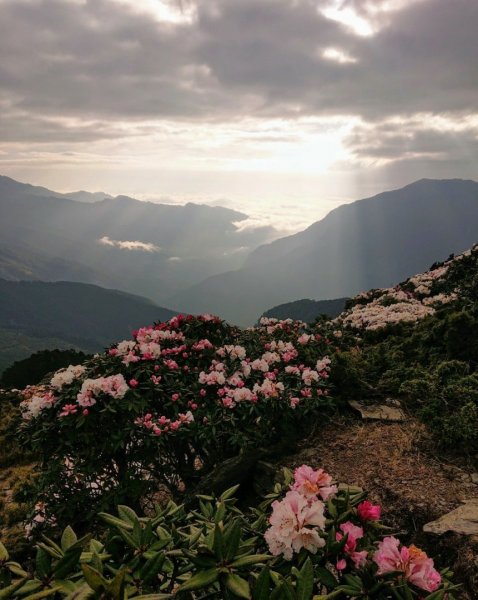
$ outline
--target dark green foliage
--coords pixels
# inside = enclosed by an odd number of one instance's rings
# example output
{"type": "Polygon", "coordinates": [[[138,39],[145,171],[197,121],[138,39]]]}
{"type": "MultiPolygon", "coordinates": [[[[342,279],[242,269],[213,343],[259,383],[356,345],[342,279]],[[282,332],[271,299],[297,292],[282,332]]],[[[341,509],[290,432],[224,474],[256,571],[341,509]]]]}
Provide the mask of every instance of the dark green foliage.
{"type": "Polygon", "coordinates": [[[115,290],[106,289],[93,285],[73,282],[7,281],[0,278],[0,372],[14,362],[26,358],[36,351],[47,349],[58,349],[65,350],[71,348],[90,353],[97,352],[117,340],[130,336],[133,330],[145,324],[160,320],[167,320],[177,313],[158,306],[148,299],[115,290]]]}
{"type": "Polygon", "coordinates": [[[330,318],[334,318],[340,314],[344,309],[348,298],[339,298],[331,300],[318,300],[304,299],[279,305],[274,307],[263,313],[263,317],[282,319],[286,319],[290,318],[296,320],[300,320],[307,323],[312,323],[321,316],[324,315],[330,318]]]}
{"type": "MultiPolygon", "coordinates": [[[[320,532],[324,546],[313,553],[303,548],[293,554],[290,560],[272,555],[264,537],[273,500],[281,500],[292,480],[292,474],[285,469],[283,479],[257,508],[241,511],[233,498],[238,486],[230,488],[217,497],[210,495],[198,497],[193,510],[187,512],[184,506],[171,502],[165,507],[156,506],[153,515],[142,517],[128,506],[119,505],[114,514],[102,513],[98,515],[103,525],[103,534],[96,540],[90,533],[79,539],[71,527],[66,527],[57,542],[45,536],[36,545],[36,558],[27,569],[12,560],[6,547],[0,541],[0,598],[16,600],[66,599],[119,600],[207,599],[214,600],[280,600],[347,599],[358,598],[378,600],[422,598],[428,600],[456,597],[460,587],[452,584],[450,570],[443,570],[439,594],[427,594],[393,574],[379,577],[376,564],[369,559],[360,569],[352,567],[338,572],[332,567],[344,553],[345,538],[341,541],[336,540],[336,532],[341,523],[351,519],[363,526],[357,515],[357,507],[366,495],[357,489],[339,492],[327,505],[327,522],[320,532]]],[[[371,557],[382,534],[382,523],[365,523],[365,536],[360,542],[371,557]]]]}
{"type": "Polygon", "coordinates": [[[28,385],[37,384],[48,374],[71,365],[81,364],[89,357],[81,351],[69,350],[45,350],[32,354],[29,358],[16,362],[3,372],[1,380],[1,384],[8,387],[22,389],[28,385]]]}
{"type": "Polygon", "coordinates": [[[335,369],[332,374],[333,382],[342,397],[371,399],[372,395],[401,397],[411,411],[419,415],[436,435],[437,445],[464,452],[476,453],[478,448],[478,252],[475,248],[471,254],[453,262],[445,278],[435,281],[430,295],[457,293],[457,300],[438,309],[436,313],[415,324],[403,323],[374,331],[364,332],[360,350],[350,349],[335,359],[335,369]]]}

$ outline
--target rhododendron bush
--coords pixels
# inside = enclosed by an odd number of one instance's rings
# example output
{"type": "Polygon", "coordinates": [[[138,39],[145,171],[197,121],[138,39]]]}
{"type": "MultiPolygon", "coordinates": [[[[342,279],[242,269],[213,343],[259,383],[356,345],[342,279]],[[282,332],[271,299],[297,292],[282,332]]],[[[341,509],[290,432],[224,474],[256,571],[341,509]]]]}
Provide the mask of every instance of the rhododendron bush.
{"type": "Polygon", "coordinates": [[[130,507],[118,506],[118,517],[104,512],[99,515],[109,531],[100,541],[86,536],[79,540],[71,527],[65,529],[58,544],[47,538],[38,544],[35,571],[32,575],[10,559],[7,550],[0,543],[0,583],[3,587],[2,598],[96,598],[154,600],[170,598],[186,599],[321,600],[339,598],[355,598],[383,600],[440,600],[454,598],[458,588],[452,584],[447,570],[439,572],[431,558],[421,549],[403,544],[393,535],[386,534],[380,521],[381,507],[368,501],[360,490],[353,488],[338,489],[331,476],[322,470],[303,465],[293,473],[285,470],[283,480],[258,508],[242,512],[232,497],[237,488],[228,489],[218,498],[201,495],[198,506],[189,512],[172,502],[162,508],[158,505],[153,516],[140,518],[130,507]]]}
{"type": "Polygon", "coordinates": [[[259,327],[243,331],[227,325],[216,318],[206,315],[197,318],[178,316],[165,323],[139,329],[132,340],[122,341],[83,365],[72,366],[53,375],[46,389],[23,403],[23,435],[33,446],[41,462],[38,485],[41,501],[45,503],[51,520],[88,520],[96,510],[121,502],[137,503],[140,497],[158,488],[158,483],[164,483],[174,491],[187,489],[225,457],[234,455],[247,446],[267,446],[278,442],[292,431],[302,429],[318,409],[333,406],[328,387],[330,342],[317,328],[309,332],[302,322],[264,320],[259,327]]]}

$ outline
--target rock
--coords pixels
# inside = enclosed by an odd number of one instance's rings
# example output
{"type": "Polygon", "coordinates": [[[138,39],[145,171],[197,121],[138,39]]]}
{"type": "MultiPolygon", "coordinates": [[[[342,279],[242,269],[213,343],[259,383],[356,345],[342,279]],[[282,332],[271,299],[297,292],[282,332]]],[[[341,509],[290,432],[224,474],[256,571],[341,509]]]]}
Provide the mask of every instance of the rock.
{"type": "Polygon", "coordinates": [[[477,474],[476,472],[471,474],[471,482],[474,484],[478,485],[478,472],[477,474]]]}
{"type": "Polygon", "coordinates": [[[254,449],[248,449],[237,456],[223,461],[213,471],[206,475],[194,489],[194,495],[199,494],[210,494],[211,492],[218,495],[236,484],[242,484],[249,480],[249,484],[252,484],[252,478],[254,473],[254,469],[258,461],[266,458],[267,452],[263,449],[258,448],[254,449]]]}
{"type": "Polygon", "coordinates": [[[348,402],[350,406],[359,412],[364,420],[372,420],[396,422],[401,422],[406,420],[406,417],[397,400],[392,404],[375,404],[365,405],[357,401],[352,400],[348,402]]]}
{"type": "Polygon", "coordinates": [[[478,499],[473,499],[467,501],[461,506],[436,520],[424,525],[423,529],[425,532],[439,535],[449,531],[465,535],[475,536],[478,535],[478,499]]]}
{"type": "Polygon", "coordinates": [[[263,460],[259,460],[256,464],[254,471],[253,482],[253,488],[256,494],[261,497],[270,492],[273,488],[276,481],[276,477],[278,470],[277,466],[263,460]]]}

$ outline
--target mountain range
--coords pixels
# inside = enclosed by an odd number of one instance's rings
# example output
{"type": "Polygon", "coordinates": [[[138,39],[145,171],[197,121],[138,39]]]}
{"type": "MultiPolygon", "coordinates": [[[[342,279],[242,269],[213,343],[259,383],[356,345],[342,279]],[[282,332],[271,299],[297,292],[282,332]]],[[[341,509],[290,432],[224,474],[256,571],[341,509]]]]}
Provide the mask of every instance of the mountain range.
{"type": "Polygon", "coordinates": [[[12,362],[29,356],[32,352],[45,349],[65,349],[72,348],[89,352],[99,351],[113,342],[130,337],[133,330],[147,323],[168,320],[177,313],[156,305],[148,299],[115,290],[104,289],[94,285],[68,282],[7,281],[0,279],[0,372],[12,362]]]}
{"type": "Polygon", "coordinates": [[[250,324],[269,307],[303,298],[337,298],[349,296],[370,288],[389,286],[427,268],[433,261],[445,259],[449,254],[463,251],[478,239],[478,183],[468,180],[431,180],[423,179],[400,189],[383,193],[339,207],[303,231],[261,246],[249,254],[241,269],[214,276],[172,297],[170,304],[182,311],[218,313],[225,318],[239,324],[250,324]]]}
{"type": "Polygon", "coordinates": [[[171,295],[214,274],[242,266],[244,253],[277,236],[277,232],[272,227],[250,228],[238,226],[248,219],[246,214],[226,208],[188,203],[184,206],[142,202],[126,196],[111,197],[105,194],[82,192],[63,194],[17,182],[7,177],[0,177],[0,278],[16,280],[65,280],[85,282],[147,296],[164,304],[171,295]]]}
{"type": "Polygon", "coordinates": [[[246,226],[248,215],[226,208],[188,203],[183,206],[139,201],[125,196],[112,197],[103,193],[78,192],[63,194],[0,177],[0,277],[7,280],[75,281],[94,284],[148,297],[159,304],[181,312],[214,313],[236,324],[248,326],[271,307],[305,298],[317,299],[349,297],[365,289],[388,286],[428,267],[431,263],[463,250],[476,242],[478,227],[478,183],[468,180],[421,180],[401,188],[341,206],[297,234],[280,238],[272,227],[250,228],[246,226]]]}

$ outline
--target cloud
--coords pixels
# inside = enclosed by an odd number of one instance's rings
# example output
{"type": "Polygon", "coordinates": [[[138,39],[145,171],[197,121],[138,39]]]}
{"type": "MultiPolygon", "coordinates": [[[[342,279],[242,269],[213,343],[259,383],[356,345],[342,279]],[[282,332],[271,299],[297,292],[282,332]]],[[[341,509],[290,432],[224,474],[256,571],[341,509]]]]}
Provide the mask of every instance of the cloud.
{"type": "Polygon", "coordinates": [[[95,118],[102,116],[113,120],[146,118],[207,119],[215,121],[245,116],[281,116],[351,114],[369,118],[421,111],[476,110],[476,68],[478,4],[473,0],[428,0],[396,4],[394,12],[384,10],[385,3],[346,2],[344,10],[375,17],[380,27],[370,36],[359,36],[349,28],[322,13],[331,2],[307,0],[208,0],[188,9],[194,18],[169,22],[152,18],[147,10],[141,11],[131,2],[100,0],[94,2],[3,0],[0,30],[0,46],[3,59],[0,68],[0,79],[3,91],[17,109],[40,115],[56,115],[95,118]],[[343,55],[352,57],[356,62],[333,61],[322,52],[337,47],[343,55]],[[388,22],[381,21],[376,15],[388,14],[388,22]],[[370,6],[383,7],[372,12],[370,6]]]}
{"type": "MultiPolygon", "coordinates": [[[[243,194],[265,204],[265,194],[300,203],[315,196],[324,204],[328,199],[315,182],[302,186],[304,179],[335,172],[334,195],[362,196],[363,166],[388,169],[409,182],[412,175],[441,176],[444,163],[455,166],[456,176],[465,176],[478,158],[474,120],[478,114],[478,80],[476,73],[478,2],[473,0],[123,0],[0,0],[0,131],[0,168],[12,176],[70,189],[73,181],[114,192],[146,195],[225,197],[237,202],[237,178],[243,194]],[[435,123],[439,114],[449,122],[443,129],[435,123]],[[350,193],[339,183],[345,179],[352,181],[350,193]]],[[[260,207],[257,215],[269,214],[260,207]]]]}
{"type": "Polygon", "coordinates": [[[471,117],[464,115],[459,118],[435,117],[429,114],[420,114],[409,118],[393,119],[373,124],[363,123],[355,127],[345,139],[345,143],[351,152],[359,159],[372,159],[384,162],[397,161],[413,159],[418,160],[434,160],[438,161],[447,160],[452,156],[455,161],[472,159],[478,155],[478,117],[471,117]]]}
{"type": "Polygon", "coordinates": [[[109,246],[118,248],[122,250],[136,251],[153,252],[160,252],[160,247],[152,243],[147,243],[139,241],[123,241],[110,239],[108,236],[104,236],[97,241],[102,245],[109,246]]]}

